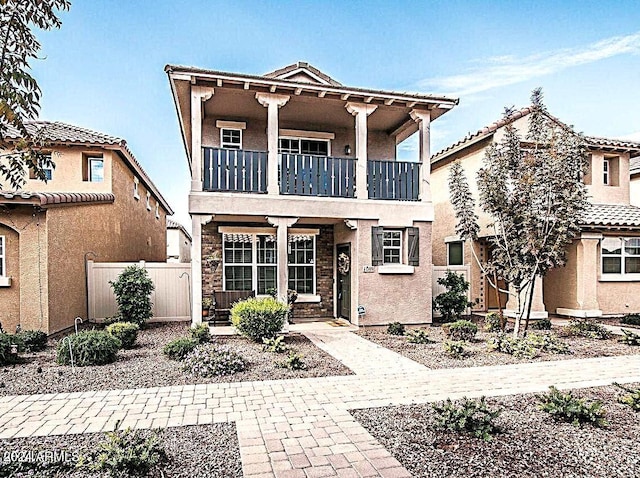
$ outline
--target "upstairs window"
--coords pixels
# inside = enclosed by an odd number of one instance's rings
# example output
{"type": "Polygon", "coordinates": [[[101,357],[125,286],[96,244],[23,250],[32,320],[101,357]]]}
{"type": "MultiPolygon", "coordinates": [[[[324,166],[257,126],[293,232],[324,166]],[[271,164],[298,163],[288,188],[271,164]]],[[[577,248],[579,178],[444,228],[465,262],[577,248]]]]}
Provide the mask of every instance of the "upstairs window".
{"type": "Polygon", "coordinates": [[[139,186],[139,181],[137,177],[134,177],[133,192],[133,197],[137,200],[141,199],[140,198],[138,186],[139,186]]]}
{"type": "Polygon", "coordinates": [[[330,150],[330,144],[328,140],[307,139],[301,138],[293,138],[283,137],[279,139],[279,152],[287,154],[297,154],[321,156],[329,156],[330,150]]]}
{"type": "Polygon", "coordinates": [[[603,184],[605,185],[609,185],[610,183],[610,163],[608,159],[603,160],[603,184]]]}
{"type": "MultiPolygon", "coordinates": [[[[44,173],[46,180],[47,181],[48,181],[52,180],[53,170],[53,168],[49,167],[43,167],[42,170],[44,173]]],[[[36,180],[34,179],[39,179],[36,175],[34,171],[31,169],[29,169],[29,179],[36,180]]],[[[46,160],[51,161],[51,155],[45,155],[46,160]]]]}
{"type": "Polygon", "coordinates": [[[151,205],[150,200],[151,194],[152,193],[148,192],[146,194],[146,204],[147,210],[151,211],[151,205]]]}
{"type": "Polygon", "coordinates": [[[229,149],[234,149],[238,150],[242,149],[242,130],[240,129],[222,128],[220,131],[221,136],[220,143],[222,148],[229,149]]]}
{"type": "Polygon", "coordinates": [[[84,155],[85,159],[83,166],[83,180],[91,182],[100,182],[104,181],[104,161],[102,156],[98,155],[84,155]]]}
{"type": "Polygon", "coordinates": [[[613,156],[605,156],[603,160],[603,184],[609,186],[620,186],[620,160],[619,156],[613,156]]]}

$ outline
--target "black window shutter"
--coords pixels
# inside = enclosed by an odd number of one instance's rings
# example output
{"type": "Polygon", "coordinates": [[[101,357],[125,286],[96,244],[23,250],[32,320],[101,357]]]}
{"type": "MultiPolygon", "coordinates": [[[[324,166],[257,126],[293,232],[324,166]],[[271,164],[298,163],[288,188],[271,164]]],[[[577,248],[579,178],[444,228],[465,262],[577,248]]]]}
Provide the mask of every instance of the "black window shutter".
{"type": "Polygon", "coordinates": [[[383,265],[383,227],[372,226],[372,265],[374,266],[383,265]]]}
{"type": "Polygon", "coordinates": [[[412,266],[419,266],[419,228],[414,227],[410,227],[408,230],[408,264],[412,266]]]}

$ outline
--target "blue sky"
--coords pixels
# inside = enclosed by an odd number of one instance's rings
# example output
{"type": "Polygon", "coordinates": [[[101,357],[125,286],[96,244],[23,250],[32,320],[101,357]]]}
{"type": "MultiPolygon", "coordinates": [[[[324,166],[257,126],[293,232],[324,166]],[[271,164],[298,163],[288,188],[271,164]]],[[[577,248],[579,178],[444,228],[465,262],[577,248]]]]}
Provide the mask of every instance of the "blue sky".
{"type": "MultiPolygon", "coordinates": [[[[164,65],[170,63],[259,75],[297,61],[307,61],[348,86],[458,95],[461,104],[432,124],[432,151],[436,151],[477,129],[500,118],[505,106],[526,106],[532,89],[542,85],[549,111],[586,134],[640,140],[640,6],[637,1],[420,1],[262,1],[74,0],[70,11],[62,14],[62,29],[38,34],[42,43],[41,60],[33,62],[33,71],[43,91],[41,118],[68,122],[125,138],[139,161],[176,211],[175,219],[189,226],[187,203],[189,180],[185,156],[164,65]]],[[[411,154],[411,141],[404,154],[411,154]]]]}

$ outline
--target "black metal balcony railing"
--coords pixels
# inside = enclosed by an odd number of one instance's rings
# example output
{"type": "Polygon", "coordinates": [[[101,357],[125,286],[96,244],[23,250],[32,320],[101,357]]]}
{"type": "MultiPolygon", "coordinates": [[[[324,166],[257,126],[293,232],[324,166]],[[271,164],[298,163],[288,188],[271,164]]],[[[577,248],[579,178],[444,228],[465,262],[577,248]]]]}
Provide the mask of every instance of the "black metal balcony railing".
{"type": "Polygon", "coordinates": [[[283,153],[281,158],[280,193],[284,195],[295,195],[354,198],[355,193],[355,159],[283,153]]]}
{"type": "Polygon", "coordinates": [[[420,164],[413,162],[381,161],[369,160],[367,164],[368,198],[373,199],[417,201],[419,194],[419,180],[420,164]]]}
{"type": "Polygon", "coordinates": [[[204,156],[203,191],[215,191],[261,193],[267,193],[267,152],[213,148],[205,147],[203,150],[204,156]]]}

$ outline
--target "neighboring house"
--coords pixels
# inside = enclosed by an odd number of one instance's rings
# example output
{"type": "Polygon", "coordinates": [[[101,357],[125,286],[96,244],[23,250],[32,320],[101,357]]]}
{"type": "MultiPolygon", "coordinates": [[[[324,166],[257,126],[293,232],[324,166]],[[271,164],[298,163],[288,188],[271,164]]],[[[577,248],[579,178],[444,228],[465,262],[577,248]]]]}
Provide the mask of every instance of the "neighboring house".
{"type": "MultiPolygon", "coordinates": [[[[97,260],[102,262],[149,261],[166,261],[166,215],[173,212],[122,139],[63,123],[37,121],[27,125],[32,130],[45,128],[45,136],[51,145],[49,149],[56,167],[48,172],[48,183],[28,178],[23,191],[0,190],[0,322],[7,331],[14,331],[19,324],[23,329],[39,329],[51,334],[72,326],[76,316],[87,318],[86,260],[97,260]]],[[[18,140],[17,134],[10,130],[8,137],[18,140]]]]}
{"type": "MultiPolygon", "coordinates": [[[[587,136],[586,141],[590,168],[585,178],[591,206],[586,216],[581,234],[568,248],[568,260],[565,267],[551,270],[543,281],[537,280],[532,305],[532,317],[544,317],[550,313],[581,317],[594,317],[640,310],[640,208],[630,205],[629,163],[631,158],[640,157],[640,143],[587,136]]],[[[511,122],[523,135],[527,132],[530,108],[524,108],[510,116],[471,134],[433,156],[432,161],[432,188],[434,192],[435,219],[433,231],[433,260],[435,265],[469,265],[471,278],[471,299],[479,299],[473,310],[484,311],[498,308],[498,296],[495,290],[482,275],[472,255],[468,243],[462,243],[455,233],[456,218],[449,200],[448,182],[449,166],[454,160],[461,162],[477,203],[477,186],[475,179],[489,145],[502,140],[505,126],[511,122]]],[[[488,216],[478,211],[480,217],[481,237],[473,246],[479,259],[484,260],[490,255],[488,216]]],[[[512,298],[508,304],[506,294],[499,294],[500,305],[511,313],[518,307],[512,298]]],[[[566,127],[558,119],[548,114],[549,119],[566,127]]]]}
{"type": "Polygon", "coordinates": [[[190,235],[182,225],[170,219],[167,219],[167,262],[187,263],[191,261],[191,250],[192,240],[190,235]]]}
{"type": "Polygon", "coordinates": [[[346,87],[306,63],[298,63],[262,76],[257,76],[178,66],[166,66],[192,176],[189,200],[193,241],[192,263],[194,323],[200,322],[201,297],[211,297],[215,290],[254,290],[260,296],[275,288],[280,299],[285,301],[287,288],[298,291],[295,318],[325,319],[343,316],[355,324],[422,323],[431,322],[431,228],[433,213],[429,180],[430,123],[457,105],[457,100],[436,96],[346,87]],[[419,132],[420,155],[417,162],[397,162],[396,145],[414,133],[419,132]]]}

